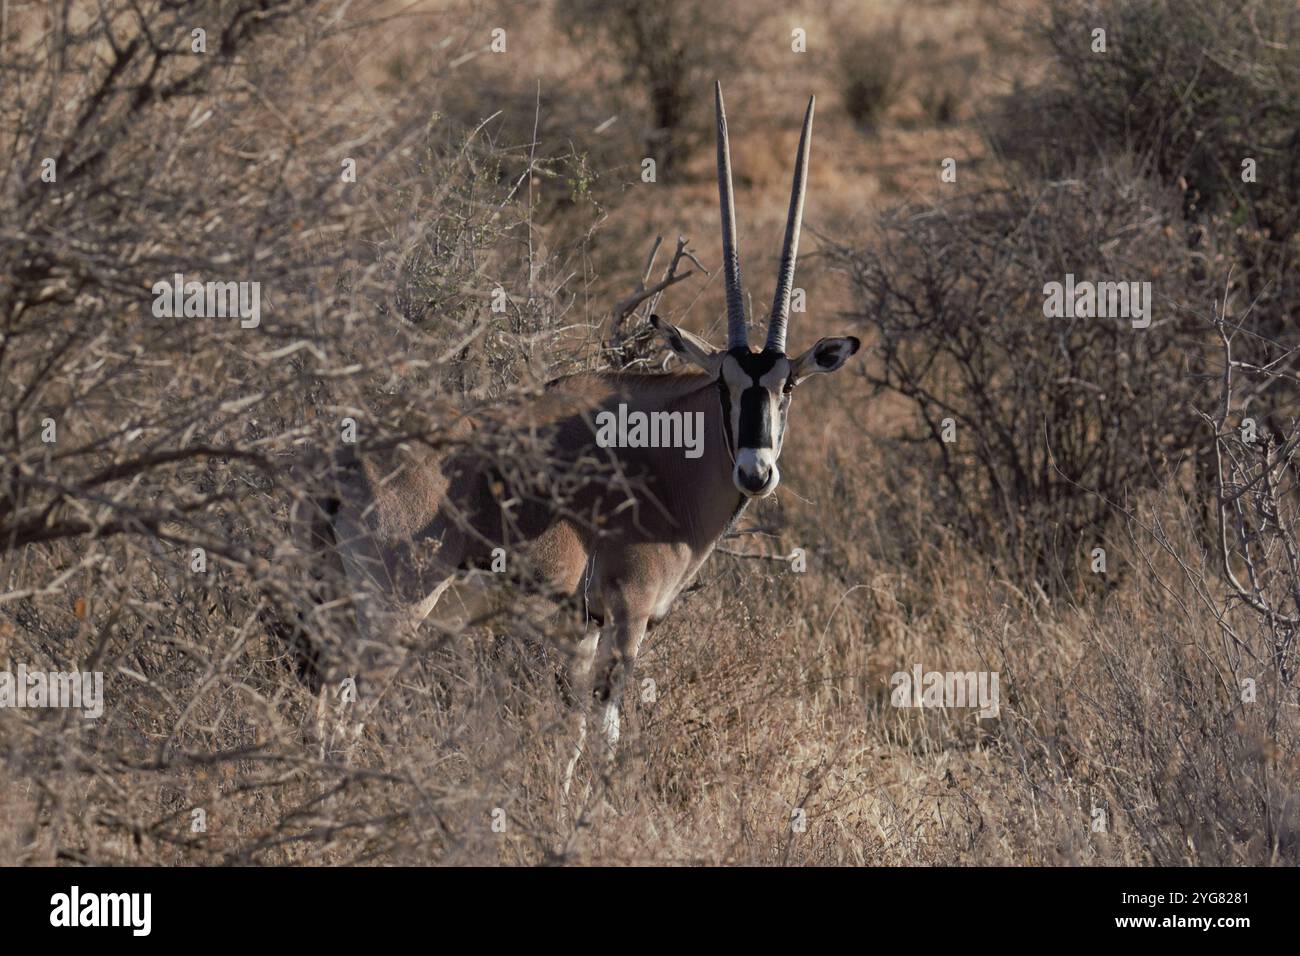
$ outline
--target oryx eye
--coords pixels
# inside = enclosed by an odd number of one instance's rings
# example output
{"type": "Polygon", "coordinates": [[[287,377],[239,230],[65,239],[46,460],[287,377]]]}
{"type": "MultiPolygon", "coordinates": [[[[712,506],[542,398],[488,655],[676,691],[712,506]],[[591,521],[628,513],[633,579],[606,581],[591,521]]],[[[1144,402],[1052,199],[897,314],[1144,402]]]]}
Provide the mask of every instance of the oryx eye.
{"type": "Polygon", "coordinates": [[[782,390],[784,394],[790,394],[793,390],[795,386],[793,378],[788,378],[785,382],[782,390]]]}

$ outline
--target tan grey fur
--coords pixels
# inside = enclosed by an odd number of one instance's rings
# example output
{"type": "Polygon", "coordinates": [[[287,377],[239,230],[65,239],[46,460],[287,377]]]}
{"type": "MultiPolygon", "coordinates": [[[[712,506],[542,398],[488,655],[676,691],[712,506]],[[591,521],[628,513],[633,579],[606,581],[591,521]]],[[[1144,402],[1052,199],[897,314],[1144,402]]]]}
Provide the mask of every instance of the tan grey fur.
{"type": "Polygon", "coordinates": [[[352,591],[362,642],[384,643],[383,631],[415,625],[433,610],[446,585],[463,565],[489,566],[494,548],[504,547],[511,568],[526,567],[546,591],[606,624],[595,652],[594,673],[580,667],[574,683],[607,707],[603,720],[607,736],[617,735],[612,705],[649,626],[665,616],[747,500],[733,484],[731,456],[724,441],[705,440],[701,458],[689,459],[677,448],[600,448],[592,424],[595,412],[625,403],[629,411],[702,413],[706,438],[724,434],[715,380],[695,372],[665,376],[584,374],[553,383],[538,402],[477,418],[461,417],[433,446],[408,444],[384,452],[340,453],[334,467],[335,494],[320,511],[331,516],[329,534],[352,591]],[[541,495],[510,510],[513,521],[503,521],[501,499],[512,495],[508,478],[484,467],[495,449],[514,445],[521,456],[546,449],[550,460],[586,476],[569,487],[563,509],[541,495]]]}

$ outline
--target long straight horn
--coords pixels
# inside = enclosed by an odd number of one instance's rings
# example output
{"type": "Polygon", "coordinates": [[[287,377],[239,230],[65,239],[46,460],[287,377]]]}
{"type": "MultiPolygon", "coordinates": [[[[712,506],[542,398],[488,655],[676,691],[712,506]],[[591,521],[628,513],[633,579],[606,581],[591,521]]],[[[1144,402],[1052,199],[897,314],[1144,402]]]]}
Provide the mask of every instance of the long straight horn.
{"type": "Polygon", "coordinates": [[[811,134],[815,103],[815,95],[809,101],[803,124],[792,185],[792,191],[776,289],[774,298],[765,350],[784,352],[790,305],[790,297],[798,250],[806,188],[808,159],[810,154],[811,134]]]}
{"type": "Polygon", "coordinates": [[[717,132],[717,165],[722,227],[723,261],[728,319],[728,337],[727,348],[747,347],[748,343],[736,233],[734,199],[727,128],[720,83],[716,82],[715,89],[717,132]]]}

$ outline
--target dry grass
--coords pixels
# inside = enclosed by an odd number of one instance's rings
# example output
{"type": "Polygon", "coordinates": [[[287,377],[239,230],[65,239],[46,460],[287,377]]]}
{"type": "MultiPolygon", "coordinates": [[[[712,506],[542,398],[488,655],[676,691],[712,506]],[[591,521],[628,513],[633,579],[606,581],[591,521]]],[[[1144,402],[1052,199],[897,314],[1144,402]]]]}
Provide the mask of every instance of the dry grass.
{"type": "MultiPolygon", "coordinates": [[[[113,485],[117,508],[205,493],[189,522],[11,546],[0,552],[0,661],[57,667],[92,662],[106,673],[106,715],[94,724],[64,712],[0,711],[0,862],[25,864],[654,863],[807,864],[1294,864],[1298,858],[1296,685],[1270,661],[1255,614],[1228,598],[1204,529],[1207,488],[1159,479],[1103,528],[1111,562],[1105,594],[1052,594],[1005,573],[935,507],[935,469],[916,449],[913,410],[848,372],[801,388],[782,462],[782,490],[749,514],[744,531],[707,563],[698,588],[647,638],[626,703],[623,748],[607,776],[581,764],[575,800],[559,798],[568,713],[556,687],[551,624],[529,620],[509,593],[501,617],[459,634],[427,627],[390,681],[348,704],[332,685],[313,695],[266,624],[268,608],[302,601],[306,571],[281,544],[294,487],[231,460],[185,462],[113,485]],[[890,706],[890,676],[920,663],[926,670],[999,672],[1001,716],[890,706]],[[205,577],[176,571],[200,532],[240,548],[205,577]],[[806,572],[774,558],[797,547],[807,552],[806,572]],[[1257,703],[1241,702],[1237,677],[1257,679],[1257,703]],[[1224,639],[1225,620],[1250,643],[1249,655],[1224,639]]],[[[327,3],[298,69],[271,70],[294,49],[295,26],[247,55],[285,86],[230,101],[230,153],[211,167],[179,152],[196,196],[206,173],[237,190],[238,153],[280,150],[286,124],[322,130],[284,169],[258,162],[253,196],[284,188],[279,201],[213,232],[231,250],[267,235],[298,282],[282,301],[277,336],[312,340],[328,360],[256,363],[240,337],[122,332],[113,349],[161,360],[99,385],[79,411],[71,371],[41,398],[74,409],[69,435],[104,443],[45,470],[31,450],[34,408],[0,465],[28,477],[21,515],[108,504],[76,492],[88,468],[130,451],[118,431],[123,408],[160,433],[169,416],[206,415],[263,381],[274,397],[253,421],[237,410],[211,422],[212,436],[256,445],[284,469],[351,409],[385,438],[437,426],[433,398],[499,399],[567,367],[599,364],[604,312],[629,287],[652,235],[691,234],[707,266],[716,262],[716,199],[707,149],[652,186],[638,181],[644,141],[637,90],[610,88],[618,73],[556,23],[550,6],[443,3],[367,6],[333,35],[327,3]],[[312,161],[336,175],[338,142],[353,143],[376,171],[361,197],[321,199],[312,161]],[[444,366],[418,366],[462,338],[498,282],[512,295],[509,319],[444,366]],[[509,55],[476,54],[496,24],[509,27],[509,55]],[[285,225],[288,210],[305,210],[302,233],[285,225]],[[411,137],[401,151],[380,148],[396,132],[411,137]],[[62,481],[57,502],[39,480],[62,481]]],[[[804,91],[820,93],[807,223],[817,235],[858,243],[887,204],[950,199],[937,174],[943,156],[960,158],[959,194],[1000,182],[1006,170],[987,161],[979,107],[1039,70],[1046,55],[1018,30],[1019,14],[957,0],[926,4],[927,26],[910,19],[911,4],[828,3],[806,18],[813,53],[790,54],[788,12],[769,8],[727,80],[744,262],[757,311],[771,286],[804,91]],[[898,90],[867,135],[837,100],[838,60],[827,38],[847,21],[888,25],[903,17],[898,90]]],[[[792,318],[791,349],[845,328],[856,291],[820,257],[813,238],[799,266],[811,312],[792,318]]],[[[675,321],[716,338],[724,305],[717,275],[670,292],[675,321]]],[[[133,301],[109,282],[103,300],[62,302],[69,316],[92,315],[133,301]]],[[[185,219],[163,234],[161,263],[184,259],[185,219]]],[[[30,374],[41,352],[34,347],[3,373],[30,374]]]]}

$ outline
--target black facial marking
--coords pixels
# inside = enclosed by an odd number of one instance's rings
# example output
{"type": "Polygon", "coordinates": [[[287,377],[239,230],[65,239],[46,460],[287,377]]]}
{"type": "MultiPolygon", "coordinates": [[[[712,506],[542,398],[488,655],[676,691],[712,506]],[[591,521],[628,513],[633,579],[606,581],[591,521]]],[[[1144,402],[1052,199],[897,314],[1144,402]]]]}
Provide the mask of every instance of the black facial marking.
{"type": "Polygon", "coordinates": [[[773,448],[768,393],[766,389],[756,385],[745,389],[741,394],[738,448],[773,448]]]}
{"type": "Polygon", "coordinates": [[[729,449],[735,447],[734,438],[732,431],[730,395],[724,378],[719,378],[717,382],[720,398],[723,425],[729,449]]]}
{"type": "MultiPolygon", "coordinates": [[[[770,371],[778,360],[784,358],[783,353],[774,351],[752,352],[747,349],[738,347],[730,351],[743,373],[749,377],[752,384],[743,389],[740,396],[739,432],[735,448],[774,448],[770,410],[767,390],[759,382],[770,371]]],[[[724,386],[723,409],[729,421],[730,401],[724,386]]]]}
{"type": "Polygon", "coordinates": [[[761,377],[771,370],[778,359],[784,357],[782,353],[773,351],[765,351],[758,353],[754,353],[745,348],[738,347],[733,349],[729,353],[736,359],[742,371],[753,379],[756,385],[761,377]]]}

